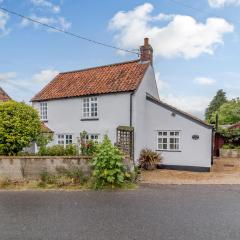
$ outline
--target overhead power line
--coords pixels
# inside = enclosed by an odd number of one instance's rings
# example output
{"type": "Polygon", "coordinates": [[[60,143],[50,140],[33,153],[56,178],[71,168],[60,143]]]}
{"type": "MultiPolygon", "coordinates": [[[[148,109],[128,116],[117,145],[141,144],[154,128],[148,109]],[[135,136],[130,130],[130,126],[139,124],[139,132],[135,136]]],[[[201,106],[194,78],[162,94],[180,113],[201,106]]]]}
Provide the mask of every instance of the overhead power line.
{"type": "Polygon", "coordinates": [[[75,33],[64,30],[45,23],[43,23],[35,19],[28,17],[24,15],[11,10],[7,9],[3,7],[0,7],[0,10],[19,17],[25,19],[29,21],[43,26],[59,32],[69,35],[73,37],[79,38],[79,39],[87,41],[92,43],[95,44],[110,48],[121,51],[133,54],[139,55],[139,53],[137,52],[121,48],[108,44],[91,39],[88,38],[77,34],[75,33]]]}

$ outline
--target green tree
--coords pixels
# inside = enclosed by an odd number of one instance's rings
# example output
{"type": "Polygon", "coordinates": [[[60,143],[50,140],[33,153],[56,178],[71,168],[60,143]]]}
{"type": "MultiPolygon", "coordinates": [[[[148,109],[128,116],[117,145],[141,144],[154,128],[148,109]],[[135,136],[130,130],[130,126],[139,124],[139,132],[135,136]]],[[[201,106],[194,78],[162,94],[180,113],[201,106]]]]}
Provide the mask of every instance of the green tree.
{"type": "Polygon", "coordinates": [[[212,120],[212,116],[223,104],[227,102],[226,93],[221,89],[219,90],[218,90],[216,94],[210,103],[208,107],[205,112],[205,120],[208,122],[213,123],[211,122],[212,120]]]}
{"type": "Polygon", "coordinates": [[[117,186],[121,186],[124,182],[126,175],[125,166],[124,168],[123,159],[123,155],[119,149],[111,144],[111,142],[107,136],[105,136],[103,141],[101,144],[97,145],[97,149],[94,157],[92,163],[93,171],[93,175],[95,179],[95,188],[102,188],[105,186],[109,185],[113,187],[117,186]]]}
{"type": "MultiPolygon", "coordinates": [[[[232,99],[232,100],[227,102],[222,105],[221,106],[218,111],[219,117],[219,124],[224,125],[230,124],[234,124],[240,122],[240,99],[238,98],[236,99],[232,99]]],[[[212,116],[211,120],[209,121],[214,122],[215,122],[217,112],[215,112],[212,116]]]]}
{"type": "Polygon", "coordinates": [[[0,153],[6,155],[15,155],[30,144],[30,142],[35,141],[39,135],[40,131],[40,122],[38,112],[30,106],[24,103],[20,103],[13,101],[7,101],[9,102],[0,103],[0,153]]]}

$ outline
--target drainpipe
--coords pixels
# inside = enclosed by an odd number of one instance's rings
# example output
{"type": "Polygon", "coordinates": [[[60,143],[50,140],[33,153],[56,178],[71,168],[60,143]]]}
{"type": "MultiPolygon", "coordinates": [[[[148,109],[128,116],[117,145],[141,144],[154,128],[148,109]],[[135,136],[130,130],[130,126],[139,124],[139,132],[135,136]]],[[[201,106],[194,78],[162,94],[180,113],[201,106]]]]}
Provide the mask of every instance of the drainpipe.
{"type": "MultiPolygon", "coordinates": [[[[132,125],[133,119],[132,119],[133,117],[133,98],[134,92],[133,90],[130,94],[130,127],[132,127],[133,123],[132,125]]],[[[132,159],[134,168],[135,168],[134,153],[134,138],[135,132],[133,132],[133,141],[132,145],[133,143],[133,148],[132,159]]]]}
{"type": "Polygon", "coordinates": [[[133,96],[134,92],[131,92],[130,95],[130,127],[132,127],[132,123],[133,109],[133,96]]]}

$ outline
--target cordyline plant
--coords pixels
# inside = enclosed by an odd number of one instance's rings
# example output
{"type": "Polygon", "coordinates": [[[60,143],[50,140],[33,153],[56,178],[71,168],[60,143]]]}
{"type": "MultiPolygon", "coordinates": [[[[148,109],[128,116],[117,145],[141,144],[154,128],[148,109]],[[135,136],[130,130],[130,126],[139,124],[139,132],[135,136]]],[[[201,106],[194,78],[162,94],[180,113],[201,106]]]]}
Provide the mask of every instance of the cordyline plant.
{"type": "Polygon", "coordinates": [[[143,149],[140,154],[139,161],[140,167],[147,170],[152,170],[156,168],[160,163],[162,158],[161,155],[156,152],[146,148],[147,149],[143,149]]]}
{"type": "Polygon", "coordinates": [[[40,133],[40,120],[37,111],[30,106],[26,104],[13,101],[7,101],[9,102],[0,103],[0,154],[9,155],[15,155],[19,152],[25,147],[29,146],[31,142],[36,140],[40,133]]]}
{"type": "Polygon", "coordinates": [[[92,162],[94,181],[94,187],[97,189],[102,188],[105,186],[111,186],[112,188],[121,186],[124,184],[125,178],[127,175],[123,162],[124,157],[121,151],[116,147],[111,144],[111,142],[107,136],[105,136],[103,142],[97,146],[96,152],[93,158],[92,162]]]}

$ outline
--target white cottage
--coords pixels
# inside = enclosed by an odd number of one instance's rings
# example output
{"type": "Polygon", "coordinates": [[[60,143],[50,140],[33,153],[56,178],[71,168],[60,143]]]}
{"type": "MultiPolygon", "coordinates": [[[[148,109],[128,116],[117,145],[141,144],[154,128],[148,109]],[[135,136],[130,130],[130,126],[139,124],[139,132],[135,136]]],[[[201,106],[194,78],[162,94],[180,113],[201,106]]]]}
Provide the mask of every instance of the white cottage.
{"type": "Polygon", "coordinates": [[[210,169],[212,161],[212,127],[200,120],[161,101],[159,97],[152,61],[153,51],[146,37],[144,41],[144,45],[140,47],[141,56],[139,60],[125,62],[68,72],[61,73],[57,76],[32,99],[33,106],[39,110],[41,118],[45,125],[54,132],[54,139],[52,144],[61,144],[65,146],[71,143],[76,143],[79,138],[80,132],[87,131],[89,139],[101,140],[106,133],[114,144],[116,143],[122,146],[124,150],[129,152],[137,163],[141,149],[146,148],[161,152],[163,159],[163,166],[168,168],[179,169],[188,169],[204,171],[210,169]]]}

